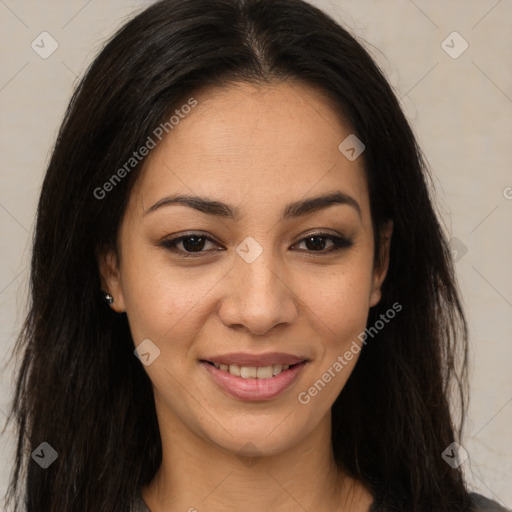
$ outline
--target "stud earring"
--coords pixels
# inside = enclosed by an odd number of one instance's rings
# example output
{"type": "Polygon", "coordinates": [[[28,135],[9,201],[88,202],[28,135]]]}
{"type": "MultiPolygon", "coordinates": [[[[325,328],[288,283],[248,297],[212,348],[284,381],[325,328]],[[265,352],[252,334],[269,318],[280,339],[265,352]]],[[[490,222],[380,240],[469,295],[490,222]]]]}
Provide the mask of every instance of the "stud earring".
{"type": "Polygon", "coordinates": [[[104,297],[107,303],[110,305],[114,302],[114,299],[112,295],[108,293],[105,293],[104,297]]]}

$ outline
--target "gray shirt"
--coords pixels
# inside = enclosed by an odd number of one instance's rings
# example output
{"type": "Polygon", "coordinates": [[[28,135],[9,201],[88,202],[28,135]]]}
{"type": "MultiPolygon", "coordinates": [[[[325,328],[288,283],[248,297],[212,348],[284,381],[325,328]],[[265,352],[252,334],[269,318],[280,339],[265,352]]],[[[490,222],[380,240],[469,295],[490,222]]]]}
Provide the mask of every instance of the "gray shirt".
{"type": "MultiPolygon", "coordinates": [[[[473,503],[472,512],[512,512],[510,509],[503,508],[496,502],[476,493],[470,493],[473,503]]],[[[130,512],[151,512],[143,500],[139,492],[132,506],[130,512]]],[[[370,508],[369,512],[386,512],[381,506],[376,510],[373,504],[370,508]]]]}

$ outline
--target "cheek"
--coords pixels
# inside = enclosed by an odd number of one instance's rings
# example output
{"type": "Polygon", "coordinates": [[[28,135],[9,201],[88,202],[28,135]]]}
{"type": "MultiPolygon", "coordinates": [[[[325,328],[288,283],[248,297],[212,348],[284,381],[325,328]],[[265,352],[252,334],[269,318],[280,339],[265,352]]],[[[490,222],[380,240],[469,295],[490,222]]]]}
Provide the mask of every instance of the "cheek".
{"type": "Polygon", "coordinates": [[[334,338],[338,344],[350,335],[360,331],[365,326],[369,309],[372,279],[371,272],[371,262],[361,259],[353,258],[350,262],[324,275],[319,279],[308,279],[308,286],[304,290],[307,305],[318,318],[320,326],[329,338],[334,338]]]}
{"type": "Polygon", "coordinates": [[[168,277],[164,275],[154,274],[148,274],[140,272],[124,286],[127,315],[135,342],[139,338],[150,338],[156,341],[167,335],[172,336],[173,329],[177,329],[186,317],[187,313],[200,300],[200,285],[192,288],[182,287],[175,282],[169,282],[168,277]]]}
{"type": "Polygon", "coordinates": [[[220,277],[214,272],[201,272],[197,269],[173,266],[166,258],[165,252],[161,254],[152,250],[128,253],[123,261],[123,281],[122,285],[128,319],[135,344],[146,338],[153,340],[162,351],[169,350],[175,351],[185,346],[192,333],[204,321],[205,307],[208,303],[208,299],[220,277]]]}
{"type": "Polygon", "coordinates": [[[332,405],[348,380],[359,358],[361,345],[360,335],[364,332],[368,318],[371,284],[371,262],[365,262],[360,258],[355,264],[346,266],[340,271],[332,273],[320,282],[316,280],[308,295],[308,308],[315,313],[309,316],[315,319],[314,331],[317,335],[315,338],[317,343],[316,358],[297,398],[301,406],[305,405],[316,412],[310,416],[309,422],[312,427],[317,416],[325,413],[332,405]]]}

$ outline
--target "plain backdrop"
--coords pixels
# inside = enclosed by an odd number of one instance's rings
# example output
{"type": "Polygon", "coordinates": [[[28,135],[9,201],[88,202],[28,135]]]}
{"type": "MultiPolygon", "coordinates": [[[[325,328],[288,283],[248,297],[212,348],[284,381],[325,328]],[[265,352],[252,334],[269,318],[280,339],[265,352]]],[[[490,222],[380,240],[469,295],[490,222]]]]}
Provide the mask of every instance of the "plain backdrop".
{"type": "MultiPolygon", "coordinates": [[[[463,445],[470,457],[462,464],[472,488],[510,507],[512,500],[512,228],[512,0],[315,0],[311,2],[332,14],[365,45],[390,80],[426,155],[435,180],[439,212],[452,245],[459,282],[470,327],[471,363],[471,399],[463,445]]],[[[8,358],[25,313],[31,238],[38,195],[52,145],[74,86],[107,38],[135,12],[152,2],[137,0],[0,0],[0,135],[1,186],[0,191],[0,419],[4,421],[12,391],[13,373],[8,358]],[[31,45],[45,37],[45,52],[58,45],[57,49],[45,59],[41,42],[37,53],[31,45]]],[[[0,495],[4,493],[12,464],[13,438],[9,428],[0,440],[0,495]]]]}

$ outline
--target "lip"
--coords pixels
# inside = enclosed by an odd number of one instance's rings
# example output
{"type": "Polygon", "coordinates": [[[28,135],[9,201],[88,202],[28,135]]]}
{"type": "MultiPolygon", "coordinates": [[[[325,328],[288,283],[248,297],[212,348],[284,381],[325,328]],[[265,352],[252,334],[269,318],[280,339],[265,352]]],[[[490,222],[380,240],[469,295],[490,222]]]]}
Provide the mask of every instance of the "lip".
{"type": "Polygon", "coordinates": [[[229,365],[234,364],[241,366],[255,366],[253,367],[267,366],[277,364],[286,365],[284,364],[293,365],[307,360],[307,358],[299,355],[279,352],[273,352],[271,353],[258,354],[238,353],[230,353],[201,358],[201,361],[207,361],[220,364],[225,364],[229,365]]]}
{"type": "Polygon", "coordinates": [[[238,376],[232,375],[229,372],[218,369],[204,360],[200,361],[200,365],[204,368],[215,383],[224,391],[235,398],[247,401],[261,401],[270,400],[279,396],[295,382],[306,364],[305,360],[301,359],[287,370],[282,371],[279,375],[266,379],[250,378],[246,379],[238,376]]]}

